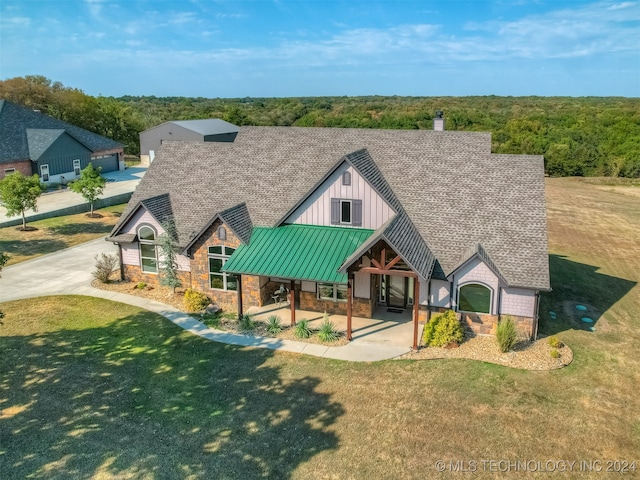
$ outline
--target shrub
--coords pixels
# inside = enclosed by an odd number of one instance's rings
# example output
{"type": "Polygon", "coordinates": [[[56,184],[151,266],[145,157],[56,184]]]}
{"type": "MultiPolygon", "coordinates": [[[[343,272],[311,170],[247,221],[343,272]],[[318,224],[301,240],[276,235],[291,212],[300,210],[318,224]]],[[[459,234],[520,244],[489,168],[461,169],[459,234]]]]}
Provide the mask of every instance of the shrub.
{"type": "Polygon", "coordinates": [[[517,334],[515,324],[512,319],[513,318],[506,316],[498,324],[496,333],[496,337],[499,349],[502,353],[506,353],[513,348],[517,341],[517,334]]]}
{"type": "Polygon", "coordinates": [[[147,285],[145,282],[139,282],[136,286],[135,288],[140,290],[144,289],[147,285]]]}
{"type": "Polygon", "coordinates": [[[96,255],[95,259],[96,259],[95,270],[92,274],[96,279],[103,283],[109,283],[111,274],[112,274],[119,262],[118,256],[116,254],[110,255],[103,253],[100,256],[96,255]]]}
{"type": "Polygon", "coordinates": [[[308,338],[312,335],[312,331],[309,325],[309,320],[302,320],[298,322],[294,328],[294,333],[297,338],[308,338]]]}
{"type": "Polygon", "coordinates": [[[425,346],[442,347],[450,343],[461,343],[464,338],[464,331],[453,310],[449,310],[443,313],[437,314],[426,324],[423,334],[423,342],[425,346]]]}
{"type": "Polygon", "coordinates": [[[561,357],[560,352],[556,349],[554,349],[550,351],[550,356],[555,359],[557,359],[561,357]]]}
{"type": "Polygon", "coordinates": [[[245,331],[249,331],[254,329],[255,328],[255,324],[253,320],[253,316],[250,314],[243,314],[239,319],[239,326],[241,330],[245,331]]]}
{"type": "Polygon", "coordinates": [[[210,299],[203,293],[190,288],[185,291],[183,303],[185,307],[188,312],[199,312],[205,309],[210,303],[210,299]]]}
{"type": "Polygon", "coordinates": [[[275,315],[271,315],[267,320],[267,326],[266,328],[267,332],[273,335],[276,335],[282,331],[281,320],[279,316],[275,315]]]}
{"type": "Polygon", "coordinates": [[[322,323],[318,332],[318,335],[321,341],[326,342],[334,342],[338,340],[340,336],[333,323],[328,319],[328,315],[325,313],[325,317],[322,323]]]}
{"type": "Polygon", "coordinates": [[[548,339],[548,343],[551,347],[556,348],[561,348],[564,346],[562,342],[558,339],[558,337],[554,335],[555,336],[550,336],[548,339]]]}

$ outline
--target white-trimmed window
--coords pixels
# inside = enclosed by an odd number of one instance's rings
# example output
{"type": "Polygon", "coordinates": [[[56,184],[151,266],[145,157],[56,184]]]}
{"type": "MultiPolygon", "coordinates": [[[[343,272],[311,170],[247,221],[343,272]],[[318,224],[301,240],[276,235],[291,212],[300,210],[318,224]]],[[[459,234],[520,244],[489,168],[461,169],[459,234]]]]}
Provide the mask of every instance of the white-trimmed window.
{"type": "Polygon", "coordinates": [[[318,299],[323,300],[346,302],[348,298],[348,284],[338,284],[318,283],[317,285],[318,299]]]}
{"type": "Polygon", "coordinates": [[[15,168],[7,168],[9,169],[5,169],[4,172],[5,176],[8,175],[15,173],[15,168]]]}
{"type": "Polygon", "coordinates": [[[138,235],[140,247],[140,259],[142,271],[146,273],[158,273],[158,265],[156,241],[156,232],[150,226],[141,226],[138,230],[138,235]]]}
{"type": "Polygon", "coordinates": [[[222,271],[222,267],[234,252],[235,248],[219,245],[217,246],[211,246],[208,248],[209,262],[209,267],[210,287],[214,289],[230,291],[237,291],[238,287],[237,280],[235,276],[222,271]]]}
{"type": "Polygon", "coordinates": [[[49,166],[46,164],[40,166],[41,178],[42,181],[44,182],[48,182],[49,180],[49,166]]]}
{"type": "Polygon", "coordinates": [[[79,176],[81,172],[81,164],[79,159],[74,159],[73,162],[74,174],[77,176],[79,176]]]}
{"type": "Polygon", "coordinates": [[[349,199],[331,198],[331,225],[347,225],[361,227],[362,225],[362,200],[358,199],[349,199]]]}
{"type": "Polygon", "coordinates": [[[486,286],[478,283],[469,283],[459,287],[458,294],[458,310],[469,312],[490,314],[492,310],[492,290],[486,286]]]}
{"type": "Polygon", "coordinates": [[[351,184],[351,173],[348,171],[346,171],[342,173],[342,185],[346,186],[350,186],[351,184]]]}

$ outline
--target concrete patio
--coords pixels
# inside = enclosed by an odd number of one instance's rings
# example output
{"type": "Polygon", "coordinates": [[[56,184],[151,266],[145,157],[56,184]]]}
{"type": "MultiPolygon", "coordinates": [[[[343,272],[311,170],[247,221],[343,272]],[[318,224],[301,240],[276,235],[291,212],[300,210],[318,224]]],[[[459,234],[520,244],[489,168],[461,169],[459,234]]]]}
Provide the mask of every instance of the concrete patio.
{"type": "MultiPolygon", "coordinates": [[[[364,343],[385,346],[400,347],[410,349],[413,339],[412,309],[407,309],[400,313],[389,312],[386,308],[379,307],[374,311],[374,318],[352,317],[352,343],[364,343]]],[[[272,315],[277,315],[281,320],[283,325],[290,325],[291,319],[290,305],[285,302],[278,304],[270,304],[260,307],[250,307],[245,312],[255,315],[254,320],[265,321],[272,315]]],[[[305,319],[310,321],[310,327],[318,329],[323,319],[323,313],[297,309],[295,313],[297,323],[305,319]]],[[[345,315],[330,314],[329,319],[339,331],[346,332],[347,319],[345,315]]],[[[423,325],[419,325],[419,339],[422,334],[423,325]]]]}

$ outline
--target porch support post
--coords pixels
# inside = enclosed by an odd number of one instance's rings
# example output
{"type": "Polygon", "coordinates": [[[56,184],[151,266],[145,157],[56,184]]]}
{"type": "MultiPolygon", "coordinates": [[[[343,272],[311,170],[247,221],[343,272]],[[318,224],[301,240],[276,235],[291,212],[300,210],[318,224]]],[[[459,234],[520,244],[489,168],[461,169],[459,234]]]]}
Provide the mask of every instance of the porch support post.
{"type": "Polygon", "coordinates": [[[295,287],[294,280],[291,280],[290,285],[290,302],[291,322],[291,326],[295,326],[296,322],[295,315],[295,287]]]}
{"type": "Polygon", "coordinates": [[[242,287],[242,284],[241,275],[237,275],[236,277],[237,281],[237,295],[238,315],[238,319],[242,318],[243,312],[242,287]]]}
{"type": "Polygon", "coordinates": [[[414,302],[413,309],[414,325],[413,346],[413,350],[418,350],[418,329],[419,307],[420,303],[419,292],[420,292],[419,285],[419,280],[416,276],[414,283],[414,302]]]}
{"type": "Polygon", "coordinates": [[[351,273],[350,272],[348,277],[347,302],[347,340],[350,341],[352,340],[352,286],[353,282],[351,273]]]}

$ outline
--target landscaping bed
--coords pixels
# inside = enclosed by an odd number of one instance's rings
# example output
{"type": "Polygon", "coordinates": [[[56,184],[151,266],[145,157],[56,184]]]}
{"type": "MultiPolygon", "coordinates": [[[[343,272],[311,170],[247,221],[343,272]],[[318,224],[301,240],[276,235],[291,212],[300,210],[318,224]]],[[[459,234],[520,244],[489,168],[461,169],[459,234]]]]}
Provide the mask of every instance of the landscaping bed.
{"type": "Polygon", "coordinates": [[[495,337],[491,335],[475,335],[470,332],[465,332],[465,339],[457,348],[423,347],[418,350],[405,354],[399,358],[404,359],[410,359],[414,360],[433,359],[455,358],[477,360],[506,366],[514,368],[530,370],[551,370],[564,367],[573,361],[573,352],[567,345],[557,348],[550,347],[547,336],[532,342],[526,341],[520,341],[514,346],[513,350],[506,353],[500,353],[495,337]],[[559,358],[552,357],[552,351],[558,351],[559,358]]]}
{"type": "MultiPolygon", "coordinates": [[[[106,284],[94,279],[91,284],[94,288],[142,297],[172,306],[199,319],[204,319],[203,323],[208,326],[233,333],[255,336],[260,336],[291,340],[302,341],[308,343],[336,346],[346,345],[348,341],[342,331],[337,341],[329,342],[322,342],[315,331],[307,338],[297,337],[293,328],[283,323],[281,332],[275,335],[267,331],[265,321],[254,321],[255,327],[250,330],[242,329],[236,318],[236,312],[222,312],[215,316],[211,315],[203,316],[197,313],[189,312],[184,307],[184,296],[186,289],[180,288],[174,293],[170,287],[162,286],[149,286],[121,280],[113,280],[106,284]]],[[[120,274],[114,271],[113,278],[120,274]]],[[[298,321],[300,323],[303,319],[298,321]]]]}

